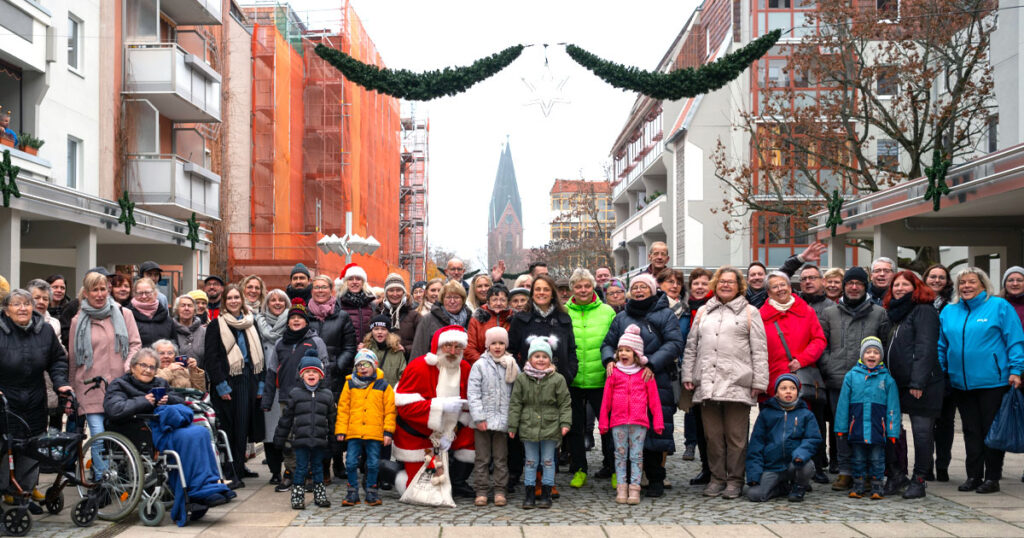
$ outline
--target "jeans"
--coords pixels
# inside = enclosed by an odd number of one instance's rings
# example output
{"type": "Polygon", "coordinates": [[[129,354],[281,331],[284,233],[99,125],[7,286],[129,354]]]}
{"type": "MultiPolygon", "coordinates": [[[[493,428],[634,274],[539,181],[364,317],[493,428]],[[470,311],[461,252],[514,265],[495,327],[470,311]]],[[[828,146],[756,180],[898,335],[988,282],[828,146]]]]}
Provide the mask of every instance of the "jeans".
{"type": "MultiPolygon", "coordinates": [[[[95,479],[99,479],[103,473],[108,467],[107,461],[103,458],[102,454],[105,448],[105,443],[94,443],[91,448],[92,464],[92,469],[95,479]]],[[[86,414],[86,419],[88,426],[90,436],[95,436],[105,431],[104,423],[105,415],[101,413],[86,414]]]]}
{"type": "Polygon", "coordinates": [[[857,478],[864,478],[881,479],[885,471],[885,449],[883,444],[846,443],[851,451],[851,460],[853,476],[857,478]]]}
{"type": "Polygon", "coordinates": [[[750,487],[747,491],[747,496],[750,501],[761,502],[789,494],[793,482],[808,487],[815,470],[814,465],[806,463],[799,466],[791,463],[788,469],[778,472],[764,471],[758,484],[750,487]]]}
{"type": "Polygon", "coordinates": [[[346,473],[350,489],[358,489],[358,469],[361,456],[365,455],[366,478],[365,482],[367,490],[379,487],[377,481],[378,477],[380,453],[382,445],[381,441],[362,439],[347,439],[346,473]]]}
{"type": "Polygon", "coordinates": [[[323,467],[323,460],[328,452],[323,448],[293,447],[296,463],[295,472],[295,484],[300,485],[304,483],[304,478],[309,471],[312,475],[312,482],[315,484],[321,484],[324,478],[323,467]]]}
{"type": "Polygon", "coordinates": [[[611,434],[614,444],[614,454],[616,474],[621,483],[626,483],[628,477],[628,484],[639,485],[641,481],[641,467],[643,463],[643,449],[647,428],[637,425],[622,425],[611,428],[611,434]],[[627,462],[630,466],[627,474],[627,462]]]}
{"type": "MultiPolygon", "coordinates": [[[[838,467],[840,475],[851,476],[851,447],[845,435],[841,437],[837,436],[836,442],[838,467]]],[[[833,418],[836,416],[836,412],[841,390],[829,388],[829,401],[833,418]]],[[[833,421],[832,428],[832,433],[835,433],[835,425],[833,421]]],[[[884,464],[884,448],[883,450],[883,466],[884,464]]]]}
{"type": "MultiPolygon", "coordinates": [[[[585,436],[593,434],[593,428],[586,429],[588,409],[592,409],[599,414],[603,395],[603,388],[586,389],[571,387],[569,389],[571,399],[572,417],[572,422],[570,430],[566,437],[566,441],[571,457],[569,468],[569,475],[579,471],[588,472],[585,444],[585,436]]],[[[608,434],[601,435],[601,446],[603,458],[602,463],[603,467],[610,467],[613,461],[612,448],[612,442],[608,434]]]]}
{"type": "Polygon", "coordinates": [[[527,487],[534,487],[536,484],[536,478],[538,462],[542,465],[542,486],[554,486],[555,462],[555,452],[558,442],[553,440],[544,440],[542,441],[523,441],[525,456],[524,482],[527,487]]]}

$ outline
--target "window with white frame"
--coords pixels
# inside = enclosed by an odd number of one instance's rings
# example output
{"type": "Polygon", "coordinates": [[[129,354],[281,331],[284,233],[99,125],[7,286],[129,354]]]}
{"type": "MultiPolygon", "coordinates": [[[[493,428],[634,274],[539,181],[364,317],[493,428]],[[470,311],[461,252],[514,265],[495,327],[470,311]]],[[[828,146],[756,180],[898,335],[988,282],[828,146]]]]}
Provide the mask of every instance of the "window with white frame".
{"type": "Polygon", "coordinates": [[[77,189],[81,181],[82,140],[68,135],[67,144],[67,159],[66,182],[66,186],[70,188],[77,189]]]}
{"type": "Polygon", "coordinates": [[[69,12],[68,17],[67,37],[68,41],[68,67],[76,71],[80,71],[82,67],[82,21],[69,12]]]}
{"type": "Polygon", "coordinates": [[[877,165],[880,170],[894,172],[898,170],[899,162],[899,148],[896,141],[888,138],[881,138],[876,141],[876,155],[877,165]]]}

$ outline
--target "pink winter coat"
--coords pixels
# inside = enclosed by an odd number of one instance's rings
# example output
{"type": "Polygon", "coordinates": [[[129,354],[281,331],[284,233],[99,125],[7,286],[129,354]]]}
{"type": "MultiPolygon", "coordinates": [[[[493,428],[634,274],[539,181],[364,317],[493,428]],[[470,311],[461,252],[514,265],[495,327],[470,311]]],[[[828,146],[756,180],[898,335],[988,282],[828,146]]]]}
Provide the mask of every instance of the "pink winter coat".
{"type": "Polygon", "coordinates": [[[638,425],[651,429],[651,421],[648,416],[648,411],[652,418],[655,432],[661,434],[664,429],[664,423],[661,405],[655,380],[643,382],[643,370],[633,374],[627,374],[616,367],[605,383],[599,419],[599,432],[604,435],[610,428],[622,425],[638,425]]]}
{"type": "Polygon", "coordinates": [[[141,339],[132,312],[122,307],[121,312],[124,317],[129,339],[129,351],[127,361],[115,350],[113,323],[109,318],[101,320],[92,320],[93,360],[92,367],[88,369],[78,365],[74,354],[75,346],[74,340],[80,312],[74,316],[69,334],[68,353],[69,371],[68,376],[80,406],[79,412],[84,414],[103,413],[104,388],[102,383],[98,389],[86,392],[93,385],[84,382],[99,375],[110,382],[129,371],[130,360],[141,348],[141,339]]]}

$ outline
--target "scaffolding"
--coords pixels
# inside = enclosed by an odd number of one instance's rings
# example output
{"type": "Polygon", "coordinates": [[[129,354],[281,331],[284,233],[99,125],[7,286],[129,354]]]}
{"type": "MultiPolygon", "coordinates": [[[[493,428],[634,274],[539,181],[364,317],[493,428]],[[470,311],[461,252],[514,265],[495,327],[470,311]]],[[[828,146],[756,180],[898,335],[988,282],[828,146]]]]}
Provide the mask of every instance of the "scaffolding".
{"type": "Polygon", "coordinates": [[[429,144],[429,121],[417,118],[413,107],[410,115],[401,119],[400,143],[401,147],[401,182],[399,192],[399,265],[409,272],[411,281],[426,280],[427,262],[427,219],[429,144]]]}

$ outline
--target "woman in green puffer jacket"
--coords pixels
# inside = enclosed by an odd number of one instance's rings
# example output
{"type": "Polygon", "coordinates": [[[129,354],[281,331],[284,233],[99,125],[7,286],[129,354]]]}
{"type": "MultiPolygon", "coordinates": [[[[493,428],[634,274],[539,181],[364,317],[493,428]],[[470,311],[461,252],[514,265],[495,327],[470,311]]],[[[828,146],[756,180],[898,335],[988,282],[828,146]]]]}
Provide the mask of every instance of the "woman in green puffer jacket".
{"type": "MultiPolygon", "coordinates": [[[[570,486],[579,488],[586,484],[588,469],[586,456],[585,437],[593,433],[586,431],[588,404],[596,417],[599,414],[606,377],[606,368],[602,365],[601,349],[602,343],[616,314],[614,309],[600,300],[594,290],[597,281],[587,269],[579,268],[573,272],[569,282],[574,295],[565,305],[571,319],[575,341],[578,366],[577,374],[569,388],[572,412],[572,425],[566,440],[570,455],[569,473],[573,475],[570,486]]],[[[602,467],[595,475],[599,478],[610,478],[614,471],[613,446],[610,432],[601,436],[602,458],[602,467]]]]}

